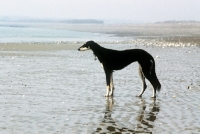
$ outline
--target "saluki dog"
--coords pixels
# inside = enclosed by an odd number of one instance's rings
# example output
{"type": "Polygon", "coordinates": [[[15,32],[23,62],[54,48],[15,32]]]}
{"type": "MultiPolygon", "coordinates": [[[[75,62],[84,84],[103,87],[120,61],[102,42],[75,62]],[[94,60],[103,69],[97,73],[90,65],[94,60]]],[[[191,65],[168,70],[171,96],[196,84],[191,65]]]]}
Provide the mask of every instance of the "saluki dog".
{"type": "Polygon", "coordinates": [[[107,91],[105,97],[113,96],[114,91],[113,78],[113,71],[116,70],[120,70],[122,69],[133,62],[137,61],[139,64],[139,74],[142,80],[143,87],[139,95],[137,96],[141,97],[147,87],[145,80],[145,78],[149,80],[153,87],[153,96],[151,97],[155,98],[156,96],[156,91],[160,91],[161,87],[161,85],[156,75],[155,70],[155,62],[153,57],[147,52],[141,49],[130,49],[121,51],[109,49],[102,47],[98,44],[93,41],[88,41],[82,46],[78,49],[79,51],[92,50],[94,54],[98,59],[103,66],[105,73],[106,77],[106,81],[107,87],[106,86],[107,91]]]}

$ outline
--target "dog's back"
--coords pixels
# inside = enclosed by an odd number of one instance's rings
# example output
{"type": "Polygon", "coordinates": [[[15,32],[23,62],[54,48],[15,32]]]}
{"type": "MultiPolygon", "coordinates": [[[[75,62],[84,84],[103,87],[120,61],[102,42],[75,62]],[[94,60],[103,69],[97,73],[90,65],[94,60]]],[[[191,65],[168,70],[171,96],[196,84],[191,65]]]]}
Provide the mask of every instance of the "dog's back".
{"type": "Polygon", "coordinates": [[[141,49],[132,49],[120,51],[117,50],[107,49],[104,48],[100,57],[100,62],[106,64],[108,68],[112,69],[113,70],[118,70],[122,69],[132,63],[136,61],[137,61],[142,64],[143,62],[147,62],[148,61],[153,60],[153,58],[150,54],[145,51],[141,49]],[[148,57],[150,58],[147,58],[148,57]]]}

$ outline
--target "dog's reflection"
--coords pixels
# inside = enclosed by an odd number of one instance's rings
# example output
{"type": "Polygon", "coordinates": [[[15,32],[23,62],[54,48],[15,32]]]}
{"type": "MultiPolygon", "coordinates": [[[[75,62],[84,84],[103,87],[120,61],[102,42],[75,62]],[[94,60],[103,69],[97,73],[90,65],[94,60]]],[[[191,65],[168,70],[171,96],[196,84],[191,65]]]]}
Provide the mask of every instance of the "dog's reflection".
{"type": "MultiPolygon", "coordinates": [[[[141,98],[138,98],[141,100],[139,100],[141,104],[140,105],[140,109],[138,112],[138,114],[136,121],[133,121],[136,122],[136,126],[135,123],[134,123],[132,129],[120,126],[118,124],[115,119],[111,117],[113,110],[114,102],[113,98],[107,98],[106,101],[106,107],[104,117],[100,124],[98,128],[96,129],[95,134],[102,133],[152,133],[152,130],[154,126],[153,122],[156,120],[156,117],[160,109],[156,102],[156,99],[152,99],[152,103],[148,104],[150,109],[149,111],[148,111],[145,100],[141,98]]],[[[133,114],[136,113],[137,113],[137,112],[133,112],[133,114]]]]}
{"type": "Polygon", "coordinates": [[[150,109],[149,111],[145,110],[147,109],[147,104],[146,106],[145,100],[141,99],[142,104],[140,108],[141,108],[139,114],[137,118],[137,121],[139,121],[136,126],[135,128],[135,132],[140,133],[147,132],[152,133],[152,130],[154,126],[154,123],[153,123],[156,119],[157,115],[160,110],[160,108],[156,102],[156,99],[152,99],[152,103],[150,104],[149,105],[150,109]]]}

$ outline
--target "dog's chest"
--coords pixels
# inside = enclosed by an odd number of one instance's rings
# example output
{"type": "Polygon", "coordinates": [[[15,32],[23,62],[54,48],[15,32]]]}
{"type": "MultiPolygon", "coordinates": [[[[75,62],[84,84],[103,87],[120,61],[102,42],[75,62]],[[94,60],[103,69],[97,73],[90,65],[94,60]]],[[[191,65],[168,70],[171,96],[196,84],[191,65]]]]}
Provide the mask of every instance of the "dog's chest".
{"type": "Polygon", "coordinates": [[[102,69],[104,67],[102,63],[100,62],[102,69]]]}

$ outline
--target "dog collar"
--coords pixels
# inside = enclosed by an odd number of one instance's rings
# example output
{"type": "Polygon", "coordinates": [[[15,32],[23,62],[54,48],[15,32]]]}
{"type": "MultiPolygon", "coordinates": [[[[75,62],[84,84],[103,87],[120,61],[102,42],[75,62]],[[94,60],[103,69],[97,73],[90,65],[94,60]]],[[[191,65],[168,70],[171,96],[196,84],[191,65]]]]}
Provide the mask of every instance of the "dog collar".
{"type": "Polygon", "coordinates": [[[96,62],[97,58],[97,57],[93,52],[94,56],[94,59],[96,62]]]}

